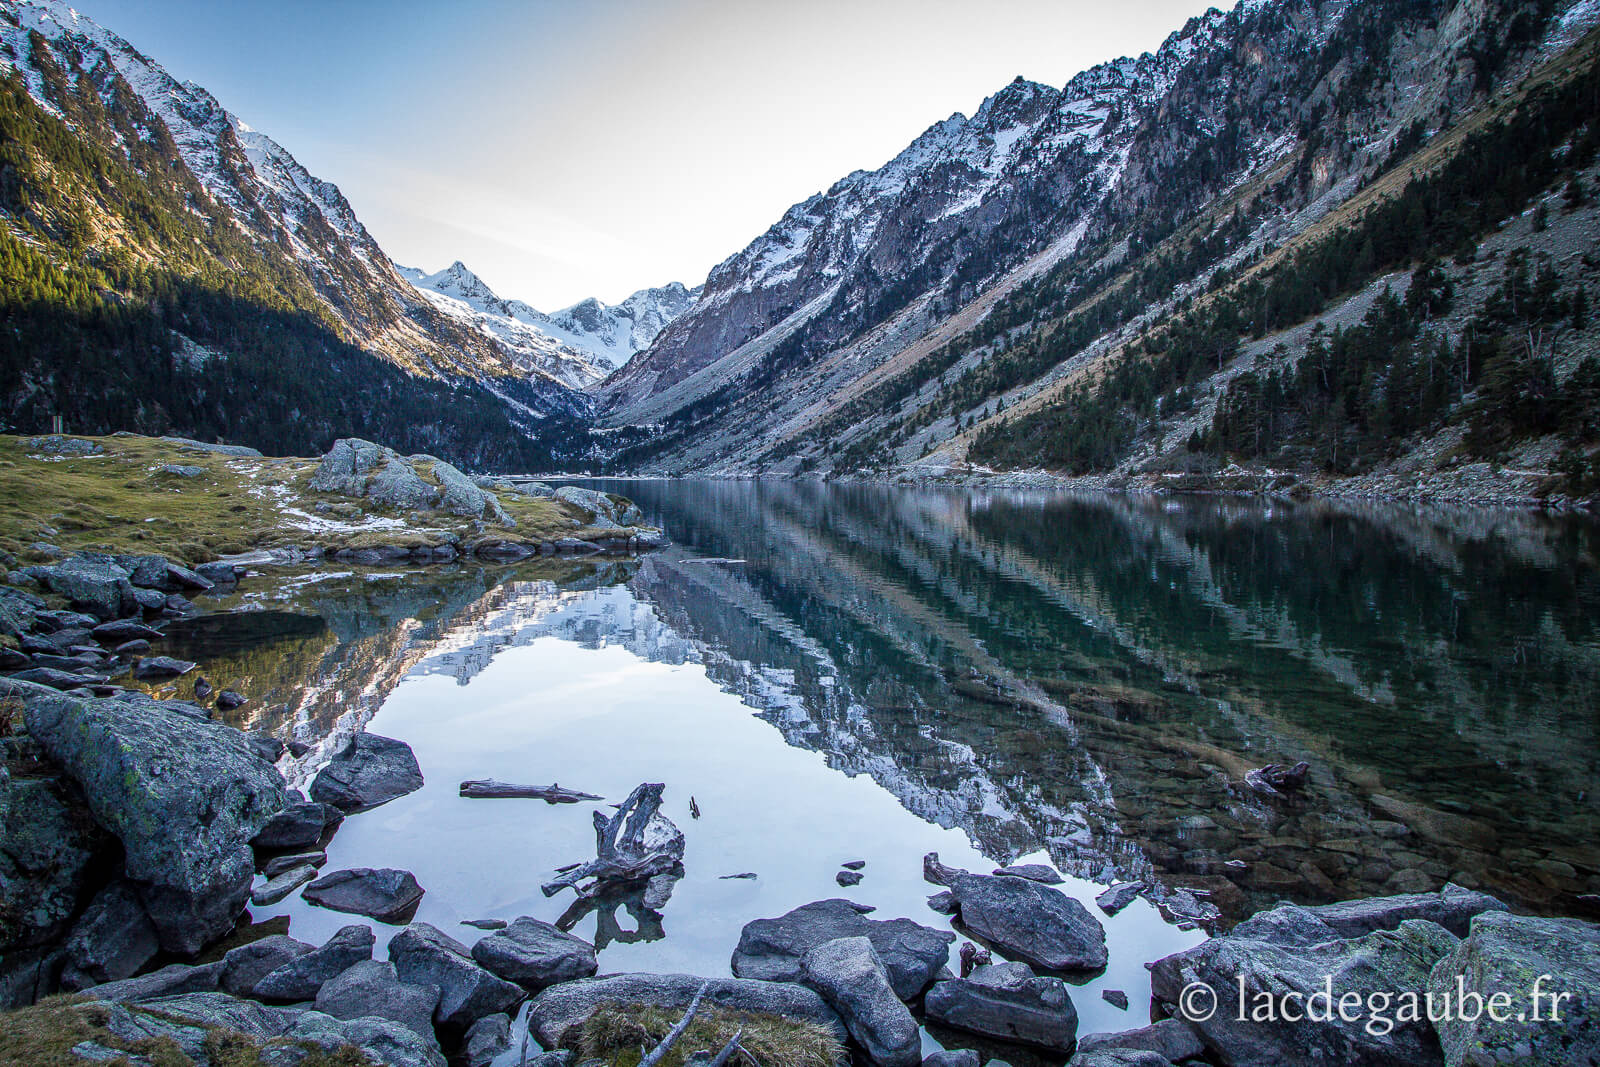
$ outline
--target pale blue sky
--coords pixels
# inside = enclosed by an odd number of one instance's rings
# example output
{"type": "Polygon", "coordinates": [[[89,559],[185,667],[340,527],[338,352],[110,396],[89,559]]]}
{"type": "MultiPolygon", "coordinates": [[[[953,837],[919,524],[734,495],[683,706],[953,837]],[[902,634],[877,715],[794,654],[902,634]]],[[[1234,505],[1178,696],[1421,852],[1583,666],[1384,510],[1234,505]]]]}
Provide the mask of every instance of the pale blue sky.
{"type": "Polygon", "coordinates": [[[278,140],[315,174],[338,184],[379,242],[397,261],[434,270],[460,258],[502,294],[551,310],[592,294],[612,303],[638,288],[679,280],[691,285],[777,220],[785,209],[852,171],[879,167],[928,126],[956,111],[967,113],[1017,75],[1057,86],[1094,62],[1151,49],[1208,5],[1192,0],[984,0],[674,0],[567,3],[466,0],[450,3],[277,0],[73,0],[74,5],[185,79],[204,85],[245,122],[278,140]]]}

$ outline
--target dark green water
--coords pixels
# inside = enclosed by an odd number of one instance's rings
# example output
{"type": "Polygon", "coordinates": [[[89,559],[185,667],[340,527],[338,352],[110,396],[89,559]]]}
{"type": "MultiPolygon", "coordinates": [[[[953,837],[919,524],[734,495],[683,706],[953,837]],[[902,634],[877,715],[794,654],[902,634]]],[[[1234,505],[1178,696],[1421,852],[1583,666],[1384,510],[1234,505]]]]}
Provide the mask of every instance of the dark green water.
{"type": "Polygon", "coordinates": [[[828,750],[831,730],[859,736],[858,718],[870,726],[873,754],[893,764],[910,808],[962,796],[964,768],[943,766],[950,746],[961,746],[1003,794],[1004,813],[957,802],[947,812],[995,856],[1043,844],[1062,868],[1091,878],[1148,876],[1205,889],[1230,918],[1285,896],[1306,901],[1434,887],[1447,878],[1492,889],[1532,909],[1578,912],[1600,888],[1599,802],[1592,791],[1600,755],[1600,530],[1593,522],[1513,513],[1177,498],[937,491],[785,482],[626,482],[607,487],[632,496],[694,554],[744,559],[738,565],[648,563],[632,584],[677,630],[742,662],[784,667],[822,719],[789,737],[828,750]],[[1313,786],[1293,805],[1264,800],[1239,781],[1245,767],[1306,759],[1313,786]]]}

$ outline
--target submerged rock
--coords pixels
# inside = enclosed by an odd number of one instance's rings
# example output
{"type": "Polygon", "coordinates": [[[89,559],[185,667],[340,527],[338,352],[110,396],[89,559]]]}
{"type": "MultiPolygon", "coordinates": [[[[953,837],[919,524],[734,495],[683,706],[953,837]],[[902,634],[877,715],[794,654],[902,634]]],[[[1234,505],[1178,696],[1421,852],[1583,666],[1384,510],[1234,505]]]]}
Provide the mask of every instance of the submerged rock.
{"type": "Polygon", "coordinates": [[[304,891],[303,897],[307,902],[336,911],[363,915],[393,924],[402,924],[410,918],[425,892],[410,872],[397,869],[354,868],[332,872],[310,883],[304,891]]]}
{"type": "Polygon", "coordinates": [[[809,950],[801,960],[802,983],[820,994],[838,1013],[851,1036],[867,1053],[873,1063],[885,1067],[916,1067],[921,1061],[921,1035],[916,1021],[892,988],[883,964],[867,937],[856,936],[831,940],[809,950]]]}
{"type": "Polygon", "coordinates": [[[898,998],[909,1001],[923,991],[947,963],[954,933],[928,928],[905,918],[883,921],[869,919],[850,901],[835,898],[805,905],[777,918],[753,920],[744,927],[732,959],[732,970],[737,977],[782,982],[797,981],[802,973],[801,960],[805,953],[822,943],[842,937],[864,936],[869,939],[884,965],[898,998]]]}
{"type": "Polygon", "coordinates": [[[1025,963],[1001,963],[976,968],[969,977],[938,982],[929,992],[924,1003],[929,1017],[956,1028],[1003,1040],[1065,1053],[1071,1052],[1076,1042],[1077,1015],[1064,982],[1060,978],[1036,976],[1025,963]]]}
{"type": "Polygon", "coordinates": [[[1186,1024],[1176,1019],[1166,1019],[1144,1027],[1122,1032],[1089,1034],[1079,1039],[1078,1046],[1079,1053],[1120,1050],[1146,1052],[1173,1063],[1202,1058],[1206,1048],[1186,1024]]]}
{"type": "Polygon", "coordinates": [[[318,773],[310,788],[311,798],[348,813],[368,810],[419,789],[424,783],[420,768],[410,747],[398,740],[364,732],[353,735],[343,749],[318,773]]]}
{"type": "Polygon", "coordinates": [[[569,1030],[587,1018],[603,1002],[627,1006],[648,1006],[681,1013],[702,986],[706,987],[705,1002],[736,1012],[761,1012],[818,1024],[828,1029],[842,1042],[848,1036],[836,1012],[814,991],[793,983],[704,977],[681,974],[658,974],[634,973],[576,980],[549,987],[535,998],[529,1008],[529,1027],[545,1048],[558,1048],[569,1030]]]}
{"type": "Polygon", "coordinates": [[[228,726],[173,712],[158,701],[132,693],[109,699],[87,699],[12,683],[11,690],[25,695],[27,731],[81,788],[98,823],[122,840],[126,876],[135,886],[165,950],[190,955],[230,930],[249,895],[254,865],[249,842],[286,803],[283,781],[274,768],[257,757],[240,732],[228,726]]]}

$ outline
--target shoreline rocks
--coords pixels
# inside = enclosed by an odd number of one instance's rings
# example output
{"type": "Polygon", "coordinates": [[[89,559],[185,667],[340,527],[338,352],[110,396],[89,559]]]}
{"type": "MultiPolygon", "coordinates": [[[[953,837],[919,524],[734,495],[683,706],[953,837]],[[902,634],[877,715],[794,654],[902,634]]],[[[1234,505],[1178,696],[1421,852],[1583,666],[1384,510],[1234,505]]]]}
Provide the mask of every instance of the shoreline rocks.
{"type": "Polygon", "coordinates": [[[21,683],[0,681],[0,690],[23,698],[28,733],[82,790],[96,821],[122,841],[125,873],[136,888],[164,949],[189,956],[229,931],[248,897],[255,865],[249,843],[287,802],[283,781],[274,767],[259,758],[237,729],[175,712],[169,705],[132,692],[105,699],[83,698],[21,683]]]}
{"type": "Polygon", "coordinates": [[[955,934],[926,927],[907,919],[871,920],[858,905],[836,898],[806,904],[777,918],[753,920],[743,928],[730,965],[736,977],[765,981],[792,982],[800,978],[804,953],[825,942],[858,935],[867,937],[883,963],[897,997],[910,1001],[924,990],[947,963],[955,934]]]}
{"type": "Polygon", "coordinates": [[[1065,983],[1058,977],[1038,976],[1024,963],[1011,962],[977,967],[968,978],[955,978],[939,982],[928,993],[924,1005],[929,1018],[961,1030],[1060,1053],[1071,1053],[1075,1045],[1078,1017],[1065,983]]]}

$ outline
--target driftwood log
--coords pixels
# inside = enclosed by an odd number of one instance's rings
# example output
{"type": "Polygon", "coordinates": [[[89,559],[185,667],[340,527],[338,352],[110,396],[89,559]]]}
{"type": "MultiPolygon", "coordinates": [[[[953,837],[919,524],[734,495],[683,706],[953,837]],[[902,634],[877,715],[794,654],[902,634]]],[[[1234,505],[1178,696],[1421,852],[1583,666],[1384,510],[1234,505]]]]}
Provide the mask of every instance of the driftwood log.
{"type": "Polygon", "coordinates": [[[604,799],[597,795],[565,788],[555,784],[548,786],[523,785],[489,779],[462,781],[459,787],[459,796],[470,798],[517,798],[540,799],[552,804],[567,804],[604,799]]]}
{"type": "Polygon", "coordinates": [[[664,783],[644,783],[637,787],[609,818],[598,810],[593,816],[596,834],[597,858],[567,870],[540,888],[548,898],[565,888],[573,888],[582,898],[644,882],[678,868],[683,858],[684,840],[682,833],[669,819],[659,814],[664,783]]]}

